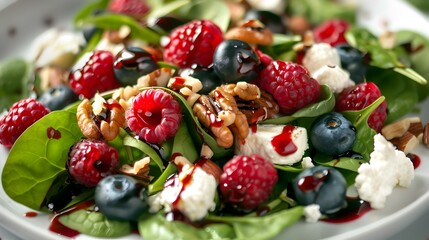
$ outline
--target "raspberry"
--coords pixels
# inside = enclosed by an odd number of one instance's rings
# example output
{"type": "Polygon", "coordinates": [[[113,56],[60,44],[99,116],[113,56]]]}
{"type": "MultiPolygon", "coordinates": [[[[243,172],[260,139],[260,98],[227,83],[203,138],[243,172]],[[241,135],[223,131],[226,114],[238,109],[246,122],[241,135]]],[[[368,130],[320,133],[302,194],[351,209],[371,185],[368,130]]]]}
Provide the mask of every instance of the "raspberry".
{"type": "Polygon", "coordinates": [[[127,15],[138,19],[144,16],[149,10],[149,6],[142,0],[111,0],[108,9],[110,12],[127,15]]]}
{"type": "MultiPolygon", "coordinates": [[[[376,100],[382,95],[377,85],[371,82],[364,82],[351,87],[347,88],[340,93],[336,101],[336,110],[342,112],[340,111],[355,110],[360,110],[366,107],[372,103],[376,100]]],[[[376,131],[380,132],[384,122],[387,116],[387,104],[385,100],[378,107],[370,116],[368,120],[368,125],[376,131]]]]}
{"type": "Polygon", "coordinates": [[[0,143],[6,147],[11,148],[14,143],[19,136],[30,126],[38,120],[50,112],[51,111],[41,103],[31,98],[26,98],[28,99],[23,99],[13,104],[6,115],[0,118],[0,143]]]}
{"type": "Polygon", "coordinates": [[[91,140],[85,139],[72,146],[71,151],[70,149],[67,167],[69,173],[75,181],[88,187],[94,187],[102,179],[114,173],[119,164],[119,155],[117,150],[101,140],[91,140]]]}
{"type": "Polygon", "coordinates": [[[276,169],[275,169],[273,164],[257,154],[255,154],[248,156],[235,156],[224,165],[223,170],[224,171],[220,179],[220,187],[223,199],[228,203],[239,210],[246,211],[250,211],[256,208],[266,201],[271,193],[278,178],[276,169]]]}
{"type": "Polygon", "coordinates": [[[340,19],[332,19],[324,22],[314,28],[313,32],[315,41],[318,42],[324,42],[328,43],[332,46],[335,46],[339,44],[343,44],[347,43],[347,41],[344,36],[345,32],[349,29],[350,25],[347,21],[340,19]]]}
{"type": "Polygon", "coordinates": [[[277,61],[273,61],[265,68],[260,72],[260,87],[271,94],[279,105],[281,113],[291,114],[311,103],[315,102],[318,100],[320,93],[320,85],[315,79],[311,78],[308,71],[301,65],[290,62],[277,61]]]}
{"type": "Polygon", "coordinates": [[[223,35],[221,29],[214,23],[208,20],[196,20],[176,28],[171,34],[169,42],[164,48],[164,61],[175,64],[183,68],[187,67],[191,67],[192,64],[197,64],[204,67],[208,67],[212,62],[213,56],[216,48],[223,40],[223,35]]]}
{"type": "Polygon", "coordinates": [[[126,111],[126,117],[128,125],[132,131],[133,131],[142,139],[150,143],[163,143],[166,139],[175,135],[179,128],[180,122],[182,117],[179,103],[176,101],[172,95],[160,89],[149,89],[141,92],[134,99],[132,108],[126,111]]]}
{"type": "Polygon", "coordinates": [[[102,92],[119,87],[120,86],[115,77],[113,67],[114,58],[113,54],[108,51],[98,50],[94,51],[88,60],[82,68],[74,71],[70,73],[69,78],[69,83],[74,92],[79,95],[82,95],[86,98],[91,98],[98,92],[102,92]]]}

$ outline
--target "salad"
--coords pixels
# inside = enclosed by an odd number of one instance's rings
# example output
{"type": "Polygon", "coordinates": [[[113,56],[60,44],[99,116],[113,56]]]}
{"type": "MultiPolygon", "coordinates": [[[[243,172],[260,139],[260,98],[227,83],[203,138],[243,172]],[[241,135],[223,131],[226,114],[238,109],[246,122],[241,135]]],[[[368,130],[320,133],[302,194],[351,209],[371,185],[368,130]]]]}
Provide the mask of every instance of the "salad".
{"type": "Polygon", "coordinates": [[[271,1],[262,5],[257,1],[184,1],[97,0],[87,4],[75,14],[72,30],[52,29],[34,41],[35,53],[31,62],[21,59],[6,60],[1,63],[1,105],[6,109],[0,121],[0,143],[10,150],[2,174],[2,184],[6,193],[15,201],[37,211],[52,213],[51,231],[70,237],[82,234],[104,238],[114,238],[136,233],[146,239],[270,239],[299,221],[345,222],[357,218],[365,211],[382,209],[395,186],[409,187],[420,159],[411,152],[419,144],[429,145],[427,124],[418,117],[408,117],[429,94],[429,90],[423,58],[429,41],[413,31],[388,32],[378,37],[354,24],[355,6],[320,0],[317,7],[312,1],[271,1]]]}

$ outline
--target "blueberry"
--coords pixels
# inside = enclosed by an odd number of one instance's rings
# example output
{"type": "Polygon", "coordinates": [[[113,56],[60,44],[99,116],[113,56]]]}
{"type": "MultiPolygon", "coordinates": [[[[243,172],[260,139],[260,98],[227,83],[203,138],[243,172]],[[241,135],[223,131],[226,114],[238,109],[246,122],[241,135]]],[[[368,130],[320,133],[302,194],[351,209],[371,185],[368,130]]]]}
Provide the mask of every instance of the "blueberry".
{"type": "Polygon", "coordinates": [[[356,138],[356,130],[350,121],[345,118],[342,114],[335,112],[330,112],[330,113],[323,115],[315,121],[310,131],[310,140],[313,146],[317,151],[333,156],[337,156],[345,153],[352,148],[356,138]]]}
{"type": "Polygon", "coordinates": [[[111,175],[106,177],[99,182],[95,190],[95,202],[99,209],[107,218],[111,219],[129,221],[136,221],[140,216],[148,207],[147,201],[148,197],[146,190],[132,177],[124,175],[111,175]]]}
{"type": "Polygon", "coordinates": [[[228,83],[236,83],[240,81],[244,81],[249,82],[253,81],[257,77],[260,70],[262,66],[261,62],[258,56],[251,46],[247,43],[239,40],[225,40],[219,44],[216,49],[213,58],[213,63],[214,71],[223,82],[228,83]]]}
{"type": "Polygon", "coordinates": [[[251,20],[256,19],[263,23],[264,25],[274,33],[285,33],[286,31],[286,27],[282,18],[282,17],[270,11],[264,10],[256,10],[252,9],[252,10],[247,11],[244,17],[244,20],[251,20]]]}
{"type": "Polygon", "coordinates": [[[114,68],[115,76],[121,84],[126,85],[135,85],[139,77],[150,73],[159,68],[158,64],[150,53],[143,49],[138,47],[128,47],[120,51],[116,56],[114,64],[114,68]]]}
{"type": "Polygon", "coordinates": [[[331,167],[321,166],[317,166],[305,169],[293,180],[292,187],[298,204],[306,206],[312,204],[319,204],[321,213],[333,213],[346,206],[346,194],[347,186],[346,181],[342,174],[337,170],[331,167]]]}
{"type": "Polygon", "coordinates": [[[193,77],[200,80],[202,84],[202,89],[197,93],[202,94],[207,94],[209,93],[217,87],[221,85],[221,81],[218,76],[214,73],[214,71],[212,67],[202,67],[195,64],[189,68],[183,69],[180,74],[182,77],[189,76],[193,77]]]}
{"type": "Polygon", "coordinates": [[[55,87],[52,87],[43,92],[38,99],[44,106],[52,111],[57,110],[63,109],[65,107],[74,102],[78,99],[78,97],[73,91],[71,88],[65,85],[59,85],[55,87]]]}
{"type": "Polygon", "coordinates": [[[341,65],[343,69],[347,70],[350,74],[350,77],[354,82],[359,83],[364,82],[366,73],[367,73],[368,66],[366,62],[365,55],[359,50],[347,44],[340,44],[335,47],[340,56],[341,65]]]}

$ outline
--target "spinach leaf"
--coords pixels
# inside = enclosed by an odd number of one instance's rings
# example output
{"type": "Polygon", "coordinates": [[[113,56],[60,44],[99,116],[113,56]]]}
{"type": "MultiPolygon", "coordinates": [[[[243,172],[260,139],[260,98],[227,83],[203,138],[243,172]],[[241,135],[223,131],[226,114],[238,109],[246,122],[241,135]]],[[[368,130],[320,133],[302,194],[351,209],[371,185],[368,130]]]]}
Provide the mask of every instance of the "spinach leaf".
{"type": "Polygon", "coordinates": [[[284,210],[263,216],[248,216],[244,217],[232,216],[219,216],[209,215],[207,219],[211,221],[222,223],[226,223],[232,226],[236,236],[236,239],[271,239],[278,235],[280,232],[300,219],[303,213],[303,206],[296,206],[296,207],[289,209],[284,210]]]}
{"type": "Polygon", "coordinates": [[[84,234],[91,236],[102,238],[111,238],[125,236],[131,234],[131,223],[127,221],[120,221],[108,219],[100,212],[96,212],[91,210],[81,209],[73,212],[62,215],[59,218],[60,223],[72,229],[84,234]]]}
{"type": "Polygon", "coordinates": [[[125,15],[117,14],[110,14],[107,13],[94,16],[90,16],[84,19],[79,22],[81,26],[86,25],[93,25],[102,29],[118,29],[122,26],[125,25],[131,28],[131,32],[132,38],[137,38],[145,41],[148,43],[159,44],[160,38],[161,36],[154,31],[148,28],[143,26],[137,22],[134,18],[125,15]]]}
{"type": "Polygon", "coordinates": [[[31,79],[31,75],[33,68],[30,63],[23,59],[11,59],[0,62],[0,110],[11,108],[12,104],[19,100],[28,96],[29,94],[29,86],[31,79]]]}
{"type": "Polygon", "coordinates": [[[271,239],[278,235],[283,230],[297,221],[301,218],[303,211],[303,207],[300,206],[277,212],[269,215],[263,216],[230,217],[209,215],[207,219],[210,223],[199,228],[194,227],[188,224],[178,221],[172,221],[166,220],[162,212],[145,219],[140,220],[138,224],[139,231],[143,238],[155,239],[271,239]]]}
{"type": "Polygon", "coordinates": [[[217,0],[205,0],[203,1],[194,1],[192,5],[188,9],[185,16],[189,19],[208,19],[214,22],[224,33],[227,30],[230,22],[230,11],[228,6],[225,1],[217,0]]]}
{"type": "Polygon", "coordinates": [[[183,7],[191,3],[193,1],[189,0],[179,0],[167,2],[163,2],[163,1],[158,0],[156,1],[152,1],[150,2],[151,8],[152,9],[147,16],[147,19],[155,19],[159,17],[165,16],[177,11],[183,7]]]}
{"type": "MultiPolygon", "coordinates": [[[[396,44],[399,46],[408,46],[407,48],[409,56],[411,62],[409,66],[424,77],[424,78],[429,79],[429,66],[427,63],[427,59],[429,55],[429,40],[425,37],[417,33],[412,31],[403,30],[396,32],[396,44]]],[[[419,86],[416,90],[418,94],[418,100],[421,101],[425,99],[429,94],[429,83],[423,86],[419,86]]]]}
{"type": "Polygon", "coordinates": [[[387,69],[390,69],[399,73],[418,83],[423,84],[427,84],[427,80],[422,76],[408,66],[401,62],[397,53],[394,49],[387,49],[382,47],[376,36],[370,33],[369,30],[359,27],[352,27],[347,31],[345,35],[347,40],[350,45],[359,49],[364,53],[369,55],[370,59],[370,65],[376,67],[387,69]]]}
{"type": "Polygon", "coordinates": [[[284,116],[272,119],[268,119],[260,123],[262,124],[285,124],[295,120],[299,118],[316,117],[324,114],[328,112],[332,111],[335,105],[335,98],[331,90],[326,85],[322,85],[321,88],[321,97],[320,95],[321,100],[319,102],[311,104],[301,109],[293,114],[289,116],[284,116]]]}
{"type": "Polygon", "coordinates": [[[138,226],[139,232],[142,237],[146,239],[151,239],[168,240],[172,239],[181,240],[189,240],[212,239],[210,232],[206,232],[203,228],[196,228],[186,223],[179,221],[169,221],[165,219],[163,212],[160,212],[147,219],[141,220],[138,222],[138,226]]]}
{"type": "Polygon", "coordinates": [[[12,148],[6,161],[2,175],[2,182],[5,192],[14,200],[32,209],[39,210],[50,188],[57,176],[66,171],[65,167],[69,148],[83,137],[80,129],[77,124],[76,117],[73,113],[66,111],[54,111],[45,116],[27,129],[17,140],[12,148]]]}
{"type": "MultiPolygon", "coordinates": [[[[194,162],[200,156],[194,145],[191,138],[189,136],[189,132],[186,123],[182,122],[179,129],[174,138],[172,150],[172,154],[179,154],[187,158],[189,161],[194,162]]],[[[169,162],[165,170],[164,170],[159,178],[155,180],[154,184],[149,185],[149,190],[150,194],[157,192],[162,190],[165,180],[177,171],[177,168],[174,163],[169,162]]]]}
{"type": "Polygon", "coordinates": [[[73,21],[76,26],[81,25],[83,20],[84,21],[87,18],[92,16],[98,11],[106,9],[107,6],[109,2],[109,0],[98,0],[89,3],[82,7],[75,15],[73,21]]]}

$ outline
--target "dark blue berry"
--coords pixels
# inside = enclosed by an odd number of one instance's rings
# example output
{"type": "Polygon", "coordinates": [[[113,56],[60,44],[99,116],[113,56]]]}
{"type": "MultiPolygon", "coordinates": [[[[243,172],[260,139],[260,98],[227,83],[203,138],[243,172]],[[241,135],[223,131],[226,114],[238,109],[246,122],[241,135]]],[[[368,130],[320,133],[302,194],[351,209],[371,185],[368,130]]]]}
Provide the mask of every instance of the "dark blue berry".
{"type": "Polygon", "coordinates": [[[144,188],[132,177],[124,175],[111,175],[106,177],[99,182],[95,190],[95,202],[99,209],[107,218],[111,219],[129,221],[137,221],[141,215],[148,207],[148,201],[147,203],[148,196],[145,188],[144,188]]]}
{"type": "Polygon", "coordinates": [[[292,187],[298,204],[306,206],[312,204],[319,204],[321,213],[333,213],[346,206],[346,194],[347,186],[346,181],[342,174],[337,170],[331,167],[321,166],[317,166],[305,169],[293,180],[292,187]]]}
{"type": "Polygon", "coordinates": [[[337,156],[343,154],[352,148],[356,138],[356,130],[352,123],[341,114],[336,112],[332,112],[322,116],[316,120],[312,127],[310,131],[310,140],[312,145],[317,151],[333,156],[337,156]]]}
{"type": "Polygon", "coordinates": [[[270,29],[273,33],[285,33],[286,31],[286,27],[282,18],[282,17],[270,11],[264,10],[256,10],[252,9],[252,10],[247,11],[244,17],[244,20],[258,20],[264,24],[266,28],[270,29]]]}
{"type": "Polygon", "coordinates": [[[214,71],[212,67],[207,67],[209,68],[199,66],[195,64],[189,68],[183,69],[180,74],[182,77],[189,76],[193,77],[200,80],[202,84],[202,89],[197,93],[206,95],[209,93],[217,87],[221,85],[221,81],[218,76],[214,73],[214,71]]]}
{"type": "Polygon", "coordinates": [[[216,74],[224,83],[236,83],[240,81],[250,82],[257,78],[258,74],[261,69],[262,65],[260,60],[258,56],[251,46],[247,43],[239,40],[225,40],[219,44],[216,49],[213,58],[213,67],[216,74]]]}
{"type": "Polygon", "coordinates": [[[152,55],[144,49],[137,47],[128,47],[120,51],[116,56],[114,64],[114,70],[115,76],[120,83],[125,86],[130,85],[134,85],[137,83],[137,79],[142,76],[150,73],[159,68],[159,66],[152,55]]]}
{"type": "Polygon", "coordinates": [[[350,73],[350,77],[354,82],[359,83],[364,82],[366,73],[367,73],[368,65],[366,62],[365,55],[359,50],[347,44],[340,44],[335,47],[339,54],[342,68],[346,70],[350,73]]]}
{"type": "Polygon", "coordinates": [[[63,109],[65,107],[74,102],[78,99],[78,97],[71,88],[65,85],[59,85],[55,87],[52,87],[43,92],[39,98],[38,99],[44,106],[52,111],[57,110],[63,109]]]}

